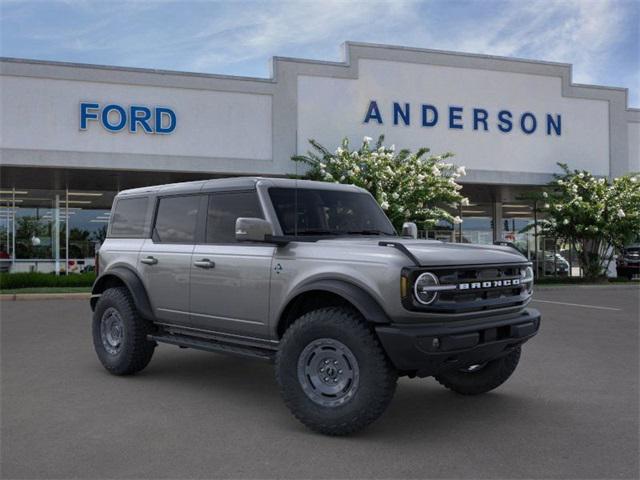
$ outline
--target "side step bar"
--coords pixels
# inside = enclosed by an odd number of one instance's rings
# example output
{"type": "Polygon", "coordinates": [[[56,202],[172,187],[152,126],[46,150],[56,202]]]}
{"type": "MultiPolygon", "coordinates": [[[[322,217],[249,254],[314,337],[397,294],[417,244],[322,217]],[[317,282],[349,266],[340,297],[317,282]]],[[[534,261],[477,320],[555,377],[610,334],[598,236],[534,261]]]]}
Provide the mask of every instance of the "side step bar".
{"type": "Polygon", "coordinates": [[[190,348],[212,352],[229,354],[272,362],[274,361],[276,352],[272,350],[239,345],[234,345],[213,340],[207,340],[186,335],[166,334],[160,334],[158,335],[148,335],[146,339],[162,343],[174,345],[185,348],[190,348]]]}

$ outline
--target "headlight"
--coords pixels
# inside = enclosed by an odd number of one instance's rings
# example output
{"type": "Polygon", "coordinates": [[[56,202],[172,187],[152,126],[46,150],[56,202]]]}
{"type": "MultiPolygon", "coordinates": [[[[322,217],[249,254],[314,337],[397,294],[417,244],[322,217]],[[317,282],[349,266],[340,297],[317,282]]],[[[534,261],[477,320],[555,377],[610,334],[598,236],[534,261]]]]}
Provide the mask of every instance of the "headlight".
{"type": "Polygon", "coordinates": [[[433,273],[427,272],[420,275],[416,280],[414,284],[414,296],[418,302],[424,305],[428,305],[432,303],[436,300],[438,293],[438,288],[439,282],[437,277],[433,273]]]}
{"type": "Polygon", "coordinates": [[[521,270],[521,278],[522,276],[521,282],[525,287],[528,293],[532,293],[533,289],[534,272],[532,266],[527,266],[525,269],[521,270]]]}

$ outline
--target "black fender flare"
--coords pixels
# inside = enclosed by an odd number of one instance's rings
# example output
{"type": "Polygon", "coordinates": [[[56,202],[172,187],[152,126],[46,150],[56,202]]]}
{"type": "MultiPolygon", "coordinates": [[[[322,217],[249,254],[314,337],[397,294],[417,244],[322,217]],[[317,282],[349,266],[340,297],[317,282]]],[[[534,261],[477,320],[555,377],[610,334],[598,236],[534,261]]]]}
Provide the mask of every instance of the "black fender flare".
{"type": "Polygon", "coordinates": [[[154,317],[149,298],[143,283],[138,274],[128,267],[124,266],[115,266],[102,274],[97,278],[92,287],[91,306],[93,311],[99,297],[104,290],[110,279],[116,278],[122,282],[127,287],[133,298],[136,308],[142,317],[153,321],[154,317]]]}
{"type": "Polygon", "coordinates": [[[363,288],[345,280],[333,279],[319,279],[304,284],[294,290],[288,298],[278,317],[278,323],[284,312],[295,298],[306,292],[317,290],[329,292],[337,295],[343,298],[353,305],[364,317],[369,322],[380,324],[386,324],[390,323],[390,319],[384,310],[371,294],[364,290],[363,288]]]}

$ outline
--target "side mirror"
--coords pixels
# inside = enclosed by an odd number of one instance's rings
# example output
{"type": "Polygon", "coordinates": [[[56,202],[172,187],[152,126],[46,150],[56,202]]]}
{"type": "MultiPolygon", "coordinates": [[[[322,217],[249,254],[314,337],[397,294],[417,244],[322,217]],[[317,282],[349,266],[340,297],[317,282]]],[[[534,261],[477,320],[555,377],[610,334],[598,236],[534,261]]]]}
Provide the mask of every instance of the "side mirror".
{"type": "Polygon", "coordinates": [[[402,236],[404,237],[408,237],[413,239],[417,239],[418,235],[418,230],[417,225],[413,222],[404,222],[402,228],[402,236]]]}
{"type": "Polygon", "coordinates": [[[253,218],[241,217],[236,219],[235,230],[236,241],[265,242],[266,235],[272,235],[273,232],[271,223],[266,220],[258,218],[253,218]]]}

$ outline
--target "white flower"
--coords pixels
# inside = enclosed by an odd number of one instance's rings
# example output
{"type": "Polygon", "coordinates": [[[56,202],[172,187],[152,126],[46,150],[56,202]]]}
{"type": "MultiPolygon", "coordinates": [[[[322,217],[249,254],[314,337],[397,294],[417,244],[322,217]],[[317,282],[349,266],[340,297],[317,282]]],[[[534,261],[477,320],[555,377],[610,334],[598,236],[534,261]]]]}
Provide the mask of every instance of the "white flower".
{"type": "MultiPolygon", "coordinates": [[[[544,198],[548,198],[548,194],[545,190],[545,192],[542,193],[544,194],[542,194],[544,198]]],[[[546,208],[548,208],[547,206],[546,208]]]]}
{"type": "Polygon", "coordinates": [[[621,209],[619,209],[617,213],[617,216],[620,218],[624,218],[626,216],[624,211],[621,209]]]}
{"type": "Polygon", "coordinates": [[[569,220],[565,218],[562,223],[565,225],[568,225],[569,224],[569,220]]]}
{"type": "Polygon", "coordinates": [[[547,203],[545,203],[544,206],[545,209],[549,209],[550,205],[547,203]]]}
{"type": "Polygon", "coordinates": [[[338,147],[335,152],[336,155],[341,155],[343,153],[343,149],[340,147],[338,147]]]}
{"type": "Polygon", "coordinates": [[[389,148],[389,150],[393,152],[394,150],[395,152],[395,144],[392,144],[389,148]]]}
{"type": "Polygon", "coordinates": [[[392,198],[395,200],[399,199],[400,195],[396,192],[395,191],[392,195],[392,198]]]}
{"type": "Polygon", "coordinates": [[[463,197],[460,203],[463,206],[469,206],[470,203],[468,198],[467,197],[463,197]]]}
{"type": "Polygon", "coordinates": [[[389,207],[389,203],[387,201],[383,201],[381,204],[381,207],[383,210],[387,210],[389,207]]]}
{"type": "Polygon", "coordinates": [[[364,136],[363,140],[365,144],[369,144],[372,140],[372,138],[367,136],[364,136]]]}
{"type": "Polygon", "coordinates": [[[632,183],[636,183],[638,181],[638,177],[636,176],[634,176],[630,178],[630,180],[632,183]]]}
{"type": "Polygon", "coordinates": [[[441,173],[438,167],[434,165],[432,168],[432,174],[436,176],[439,176],[441,173]]]}
{"type": "Polygon", "coordinates": [[[578,175],[579,178],[583,178],[584,177],[584,173],[582,172],[581,171],[578,175]]]}
{"type": "Polygon", "coordinates": [[[455,216],[453,219],[453,223],[456,224],[461,224],[463,221],[459,216],[455,216]]]}
{"type": "Polygon", "coordinates": [[[557,179],[557,183],[558,185],[562,185],[564,184],[563,180],[559,179],[558,181],[557,179]]]}
{"type": "Polygon", "coordinates": [[[466,168],[463,166],[461,166],[456,169],[456,173],[463,176],[466,175],[466,168]]]}

